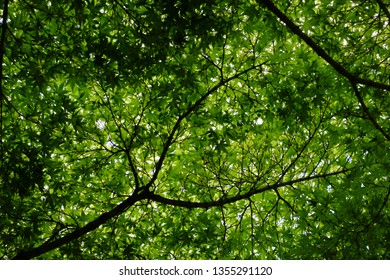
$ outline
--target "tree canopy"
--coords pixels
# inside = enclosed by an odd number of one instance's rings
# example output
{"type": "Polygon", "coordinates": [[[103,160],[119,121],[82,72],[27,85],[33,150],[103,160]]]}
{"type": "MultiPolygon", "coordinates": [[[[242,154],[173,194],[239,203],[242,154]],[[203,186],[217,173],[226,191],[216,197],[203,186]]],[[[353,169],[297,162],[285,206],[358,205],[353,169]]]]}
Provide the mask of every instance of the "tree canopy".
{"type": "Polygon", "coordinates": [[[0,258],[7,259],[384,259],[390,258],[389,180],[390,160],[390,14],[386,0],[303,0],[275,1],[267,0],[171,1],[149,0],[78,0],[74,1],[2,0],[1,4],[0,83],[1,104],[0,229],[0,258]]]}

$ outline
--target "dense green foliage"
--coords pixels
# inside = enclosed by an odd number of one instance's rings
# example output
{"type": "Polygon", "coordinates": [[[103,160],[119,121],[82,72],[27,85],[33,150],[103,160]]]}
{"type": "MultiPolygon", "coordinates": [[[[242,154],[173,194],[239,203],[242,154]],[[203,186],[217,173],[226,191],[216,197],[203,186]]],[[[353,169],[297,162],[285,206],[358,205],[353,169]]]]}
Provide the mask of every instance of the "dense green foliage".
{"type": "Polygon", "coordinates": [[[0,258],[79,259],[390,259],[389,171],[390,167],[390,14],[385,0],[346,1],[342,0],[238,1],[79,0],[73,1],[1,0],[1,57],[0,258]]]}

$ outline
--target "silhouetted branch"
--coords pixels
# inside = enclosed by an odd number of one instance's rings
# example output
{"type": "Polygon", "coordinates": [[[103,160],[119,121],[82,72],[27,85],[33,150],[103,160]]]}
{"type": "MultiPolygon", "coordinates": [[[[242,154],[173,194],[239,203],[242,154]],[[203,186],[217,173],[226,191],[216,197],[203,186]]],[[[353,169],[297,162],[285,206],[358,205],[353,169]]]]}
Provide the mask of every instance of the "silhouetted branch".
{"type": "Polygon", "coordinates": [[[339,63],[332,58],[327,52],[316,43],[307,35],[294,23],[280,10],[269,0],[261,0],[262,4],[282,21],[292,32],[298,36],[318,54],[322,58],[327,62],[340,74],[345,77],[353,83],[362,84],[373,87],[381,89],[390,90],[390,85],[374,81],[368,79],[364,79],[352,74],[339,63]]]}
{"type": "Polygon", "coordinates": [[[390,19],[390,12],[387,7],[386,4],[385,4],[380,0],[376,0],[376,1],[380,7],[382,9],[389,19],[390,19]]]}
{"type": "Polygon", "coordinates": [[[143,192],[141,193],[135,194],[129,197],[121,203],[111,210],[102,214],[96,219],[82,227],[56,240],[49,242],[47,242],[35,248],[34,248],[19,252],[13,259],[31,259],[41,255],[57,248],[79,238],[96,229],[105,223],[112,218],[121,214],[137,202],[146,198],[148,193],[143,192]]]}
{"type": "Polygon", "coordinates": [[[339,63],[332,58],[327,52],[316,43],[307,35],[280,10],[269,0],[262,0],[261,2],[289,28],[292,32],[298,36],[318,54],[322,58],[327,62],[340,74],[349,80],[352,85],[355,94],[364,112],[372,123],[376,129],[378,129],[385,137],[390,142],[390,137],[372,116],[364,102],[364,101],[357,89],[356,84],[361,84],[369,86],[380,89],[390,90],[390,85],[366,79],[364,79],[352,74],[339,63]]]}
{"type": "Polygon", "coordinates": [[[214,201],[200,202],[195,202],[178,200],[166,198],[161,196],[157,194],[151,193],[148,197],[150,200],[162,203],[168,205],[177,206],[185,208],[205,208],[205,209],[217,206],[220,207],[224,205],[236,202],[245,199],[247,199],[257,194],[263,193],[263,192],[274,189],[274,190],[284,186],[292,185],[297,183],[311,180],[320,178],[324,178],[348,172],[348,170],[341,170],[341,171],[311,176],[285,182],[277,183],[270,185],[264,187],[259,189],[253,189],[243,194],[239,194],[235,196],[229,198],[225,198],[214,201]]]}

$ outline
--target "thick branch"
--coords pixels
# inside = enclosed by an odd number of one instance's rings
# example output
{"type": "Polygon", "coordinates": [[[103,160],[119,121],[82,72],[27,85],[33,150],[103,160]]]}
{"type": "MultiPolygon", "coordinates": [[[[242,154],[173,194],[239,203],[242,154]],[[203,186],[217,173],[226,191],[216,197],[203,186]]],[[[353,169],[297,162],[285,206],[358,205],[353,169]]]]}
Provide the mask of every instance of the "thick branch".
{"type": "Polygon", "coordinates": [[[76,230],[54,241],[42,244],[38,247],[34,248],[24,251],[19,252],[13,259],[31,259],[41,255],[57,248],[61,247],[61,246],[81,237],[94,230],[105,223],[112,218],[119,215],[135,204],[137,202],[146,198],[148,194],[144,191],[143,193],[135,194],[129,197],[110,211],[104,213],[94,220],[83,227],[76,230]]]}
{"type": "Polygon", "coordinates": [[[390,21],[390,13],[386,5],[387,4],[385,4],[380,0],[376,0],[376,1],[380,7],[387,16],[390,21]]]}
{"type": "Polygon", "coordinates": [[[301,182],[307,181],[320,178],[324,178],[345,173],[349,170],[341,170],[341,171],[311,176],[306,177],[286,182],[277,183],[263,187],[264,188],[250,190],[246,193],[237,195],[233,197],[221,199],[214,201],[200,202],[196,202],[177,200],[166,198],[159,195],[151,193],[148,198],[153,201],[159,202],[168,205],[177,206],[190,209],[195,208],[205,208],[205,209],[218,206],[219,207],[245,199],[248,199],[254,195],[270,190],[274,189],[275,190],[281,187],[295,184],[301,182]]]}
{"type": "Polygon", "coordinates": [[[390,90],[390,85],[385,84],[370,80],[361,78],[357,76],[352,74],[339,63],[332,58],[328,53],[317,44],[296,25],[281,11],[269,0],[262,0],[261,2],[288,27],[291,31],[299,37],[308,45],[322,58],[326,61],[340,74],[349,80],[354,90],[355,95],[357,98],[364,112],[367,116],[376,129],[384,135],[386,139],[390,141],[390,137],[378,123],[373,117],[369,110],[365,104],[363,99],[356,86],[357,84],[361,84],[377,88],[379,89],[390,90]]]}
{"type": "Polygon", "coordinates": [[[326,51],[317,44],[307,35],[294,23],[280,10],[269,0],[261,0],[260,2],[283,22],[292,32],[298,36],[318,54],[322,58],[327,62],[340,74],[345,77],[352,82],[356,84],[362,84],[373,87],[381,89],[390,90],[390,85],[385,84],[378,82],[366,79],[364,79],[352,74],[339,63],[332,58],[326,51]]]}

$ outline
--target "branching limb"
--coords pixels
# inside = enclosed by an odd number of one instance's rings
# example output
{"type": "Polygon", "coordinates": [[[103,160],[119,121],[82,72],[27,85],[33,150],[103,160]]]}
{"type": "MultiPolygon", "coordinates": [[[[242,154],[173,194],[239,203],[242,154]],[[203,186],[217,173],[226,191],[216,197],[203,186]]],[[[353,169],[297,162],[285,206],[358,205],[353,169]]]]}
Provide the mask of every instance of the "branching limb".
{"type": "Polygon", "coordinates": [[[155,171],[150,181],[145,187],[148,188],[153,185],[156,180],[164,162],[169,149],[172,144],[174,140],[175,135],[179,129],[182,122],[198,109],[205,100],[212,94],[222,87],[227,84],[231,81],[249,72],[262,66],[265,62],[259,65],[255,65],[236,74],[226,79],[220,81],[220,82],[210,89],[204,94],[192,105],[181,115],[179,116],[170,133],[164,145],[163,150],[157,163],[156,164],[155,171]]]}
{"type": "Polygon", "coordinates": [[[129,197],[121,203],[111,210],[102,214],[98,218],[82,227],[68,234],[63,237],[58,239],[51,242],[45,243],[35,248],[24,251],[19,252],[13,259],[31,259],[41,255],[79,238],[96,229],[105,223],[109,220],[125,212],[128,208],[132,206],[137,202],[148,197],[146,192],[142,192],[129,197]]]}
{"type": "Polygon", "coordinates": [[[261,0],[260,2],[269,10],[276,16],[295,34],[299,37],[309,46],[322,58],[327,62],[340,74],[345,77],[352,82],[358,84],[362,84],[376,88],[381,89],[390,90],[390,85],[374,81],[368,79],[364,79],[352,74],[339,63],[332,58],[327,52],[316,43],[307,35],[294,23],[280,10],[269,0],[261,0]]]}
{"type": "MultiPolygon", "coordinates": [[[[390,90],[390,85],[366,79],[361,78],[351,73],[346,69],[339,63],[332,58],[327,52],[316,43],[307,35],[280,10],[269,0],[262,0],[261,3],[276,16],[280,20],[295,34],[299,37],[309,46],[322,58],[327,62],[340,74],[349,80],[354,90],[355,94],[361,105],[363,110],[375,127],[377,129],[383,134],[388,141],[390,141],[390,135],[386,133],[383,129],[372,116],[369,111],[362,98],[356,86],[357,84],[361,84],[379,89],[390,90]]],[[[378,0],[378,4],[382,1],[378,0]]]]}
{"type": "Polygon", "coordinates": [[[282,200],[292,211],[296,213],[296,211],[293,207],[286,199],[281,196],[278,190],[279,189],[275,189],[275,191],[278,197],[278,199],[282,200]]]}
{"type": "Polygon", "coordinates": [[[311,180],[320,178],[324,178],[340,174],[344,174],[349,171],[347,170],[338,171],[324,174],[310,176],[293,180],[286,182],[277,183],[270,185],[257,189],[253,189],[243,194],[239,194],[235,196],[229,198],[225,198],[214,201],[200,202],[196,202],[177,200],[166,198],[161,196],[157,194],[152,193],[148,196],[150,200],[162,203],[168,205],[177,206],[185,208],[205,208],[205,209],[217,206],[221,207],[221,206],[239,201],[244,199],[248,199],[253,196],[264,192],[270,190],[274,190],[284,186],[292,185],[297,183],[311,180]]]}
{"type": "MultiPolygon", "coordinates": [[[[26,251],[22,251],[13,258],[15,259],[30,259],[41,255],[81,237],[102,225],[112,218],[121,214],[137,202],[144,199],[152,199],[154,197],[160,197],[150,193],[150,188],[156,180],[161,169],[167,153],[174,140],[175,134],[179,130],[181,122],[194,112],[210,95],[229,82],[248,72],[261,66],[260,64],[247,69],[219,82],[219,83],[205,93],[200,99],[187,109],[187,111],[178,118],[164,146],[159,160],[156,165],[155,171],[150,181],[136,192],[121,203],[111,210],[102,214],[95,220],[67,235],[63,237],[48,243],[45,243],[40,246],[26,251]]],[[[159,200],[155,199],[153,200],[157,201],[159,200]]]]}

